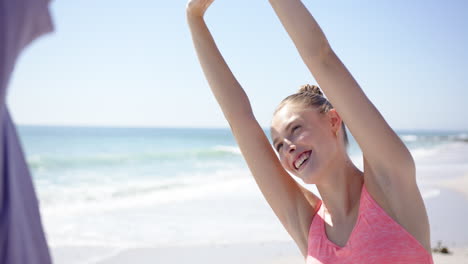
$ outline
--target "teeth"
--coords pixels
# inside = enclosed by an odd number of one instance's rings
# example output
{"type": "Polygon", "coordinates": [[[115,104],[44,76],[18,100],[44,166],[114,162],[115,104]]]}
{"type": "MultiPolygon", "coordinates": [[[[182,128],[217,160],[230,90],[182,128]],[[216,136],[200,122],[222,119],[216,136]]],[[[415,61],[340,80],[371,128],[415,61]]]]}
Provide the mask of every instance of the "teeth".
{"type": "Polygon", "coordinates": [[[296,161],[294,164],[295,168],[297,169],[301,166],[303,162],[309,158],[310,154],[309,152],[302,154],[296,161]]]}

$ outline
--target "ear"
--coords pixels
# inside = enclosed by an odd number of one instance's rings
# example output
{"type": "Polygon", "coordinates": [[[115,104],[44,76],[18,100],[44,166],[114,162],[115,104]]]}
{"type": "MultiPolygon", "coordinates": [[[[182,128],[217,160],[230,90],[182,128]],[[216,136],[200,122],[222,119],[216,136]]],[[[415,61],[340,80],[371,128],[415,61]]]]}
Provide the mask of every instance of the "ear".
{"type": "Polygon", "coordinates": [[[335,109],[332,109],[327,113],[328,115],[331,127],[333,133],[336,133],[341,127],[342,119],[338,113],[335,109]]]}

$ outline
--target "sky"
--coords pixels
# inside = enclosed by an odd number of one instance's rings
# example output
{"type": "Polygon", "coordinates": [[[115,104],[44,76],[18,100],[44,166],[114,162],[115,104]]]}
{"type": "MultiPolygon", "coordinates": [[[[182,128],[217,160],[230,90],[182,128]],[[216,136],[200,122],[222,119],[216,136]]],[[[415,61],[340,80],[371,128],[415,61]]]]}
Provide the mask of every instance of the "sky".
{"type": "MultiPolygon", "coordinates": [[[[185,17],[185,0],[152,1],[148,0],[123,1],[119,0],[80,0],[76,1],[54,0],[50,5],[56,31],[39,39],[24,51],[18,61],[9,86],[8,105],[16,124],[145,127],[229,127],[209,88],[198,63],[185,17]]],[[[468,130],[468,59],[468,20],[466,16],[468,1],[461,0],[441,1],[436,0],[356,1],[307,1],[303,2],[321,26],[334,50],[390,125],[397,130],[468,130]]],[[[268,1],[238,0],[215,0],[206,15],[207,24],[227,62],[249,97],[256,118],[263,127],[269,127],[274,109],[282,99],[307,83],[316,84],[275,14],[268,1]]]]}

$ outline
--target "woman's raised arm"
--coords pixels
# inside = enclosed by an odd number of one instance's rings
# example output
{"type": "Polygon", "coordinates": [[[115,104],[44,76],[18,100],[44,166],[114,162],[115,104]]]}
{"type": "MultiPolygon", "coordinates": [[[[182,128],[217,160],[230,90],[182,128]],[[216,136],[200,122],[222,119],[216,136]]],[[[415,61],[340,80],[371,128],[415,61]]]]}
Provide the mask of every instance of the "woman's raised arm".
{"type": "Polygon", "coordinates": [[[215,97],[219,104],[226,118],[229,122],[236,118],[252,117],[253,113],[247,96],[242,88],[232,73],[218,49],[212,36],[208,29],[204,20],[204,15],[207,9],[214,0],[191,0],[187,6],[187,19],[192,35],[193,42],[201,65],[207,80],[215,97]]]}
{"type": "MultiPolygon", "coordinates": [[[[269,0],[269,1],[289,35],[293,41],[303,60],[334,107],[342,118],[362,150],[364,157],[364,174],[366,187],[386,211],[408,230],[420,241],[428,241],[428,222],[422,198],[416,183],[415,165],[411,154],[399,137],[387,123],[331,48],[324,34],[315,20],[300,0],[269,0]],[[413,202],[408,207],[408,201],[413,202]]],[[[425,248],[429,248],[427,243],[425,248]]]]}
{"type": "Polygon", "coordinates": [[[305,63],[332,104],[342,118],[361,148],[368,163],[380,176],[391,172],[393,178],[399,177],[393,173],[397,169],[405,172],[402,180],[407,183],[415,182],[414,173],[414,163],[411,155],[405,145],[387,123],[362,90],[356,81],[333,51],[320,27],[300,0],[269,0],[272,6],[295,45],[305,63]]]}
{"type": "Polygon", "coordinates": [[[191,0],[187,7],[187,17],[197,54],[207,80],[229,124],[243,156],[263,195],[285,228],[297,244],[305,257],[307,253],[307,243],[309,228],[314,212],[319,200],[315,195],[303,188],[285,171],[273,150],[264,132],[254,117],[248,98],[244,91],[231,72],[219,51],[203,19],[203,15],[213,0],[191,0]]]}

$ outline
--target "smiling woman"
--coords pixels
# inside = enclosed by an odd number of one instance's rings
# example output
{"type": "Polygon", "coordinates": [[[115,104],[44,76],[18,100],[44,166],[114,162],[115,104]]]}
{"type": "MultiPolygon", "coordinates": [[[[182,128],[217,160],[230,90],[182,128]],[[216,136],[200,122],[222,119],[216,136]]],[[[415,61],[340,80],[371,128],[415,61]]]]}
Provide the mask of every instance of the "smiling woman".
{"type": "MultiPolygon", "coordinates": [[[[307,149],[302,151],[297,150],[297,145],[292,143],[300,140],[307,144],[313,142],[312,136],[314,136],[318,141],[315,147],[319,146],[328,141],[323,140],[329,135],[327,126],[323,130],[323,126],[328,124],[322,121],[327,118],[333,118],[333,122],[339,122],[339,116],[317,86],[305,85],[300,88],[298,92],[285,98],[274,112],[274,116],[271,127],[271,136],[273,140],[273,145],[278,153],[282,162],[283,167],[288,170],[294,175],[299,176],[295,173],[303,169],[296,162],[302,162],[311,160],[311,162],[324,165],[334,161],[333,159],[326,161],[317,160],[316,151],[307,149]],[[282,158],[283,148],[286,148],[285,152],[295,152],[295,155],[289,160],[282,158]],[[308,155],[306,160],[303,154],[308,155]],[[285,133],[279,133],[282,129],[285,133]],[[323,131],[324,135],[318,134],[323,131]],[[285,124],[285,129],[281,127],[285,124]],[[310,158],[311,154],[315,156],[310,158]]],[[[349,144],[344,124],[345,123],[341,122],[341,127],[335,130],[335,138],[342,138],[343,144],[338,144],[341,152],[346,154],[346,149],[349,144]]],[[[333,145],[323,146],[323,150],[331,151],[337,148],[333,145]]],[[[348,155],[343,157],[347,163],[351,163],[348,155]]],[[[318,182],[303,179],[305,183],[316,183],[318,182]]],[[[326,157],[333,157],[333,154],[327,154],[326,157]]],[[[314,175],[314,173],[304,172],[308,175],[314,175]]],[[[317,152],[322,154],[322,151],[317,152]]]]}
{"type": "MultiPolygon", "coordinates": [[[[282,100],[281,102],[274,112],[274,117],[286,104],[290,103],[316,108],[320,114],[329,112],[333,107],[330,102],[326,99],[318,86],[312,85],[307,84],[302,86],[297,93],[291,95],[282,100]]],[[[343,139],[346,146],[350,145],[349,144],[348,136],[347,135],[344,122],[343,121],[341,129],[343,133],[343,139]]],[[[274,146],[276,146],[274,139],[273,141],[274,146]]],[[[274,148],[277,149],[277,147],[274,148]]]]}
{"type": "Polygon", "coordinates": [[[253,114],[248,97],[230,70],[219,51],[204,21],[204,15],[213,0],[190,0],[187,7],[187,18],[199,60],[212,91],[218,102],[246,161],[261,191],[278,218],[294,240],[308,263],[433,263],[430,251],[429,224],[423,201],[416,182],[414,161],[407,148],[374,106],[331,48],[319,25],[299,0],[269,0],[272,6],[295,45],[304,62],[329,98],[330,102],[323,96],[318,87],[305,85],[297,94],[286,97],[275,112],[271,127],[273,144],[279,155],[278,159],[253,114]],[[354,165],[347,153],[347,137],[344,127],[344,121],[363,152],[364,168],[362,172],[354,165]],[[302,187],[289,175],[288,171],[302,179],[305,183],[316,184],[322,200],[302,187]]]}

